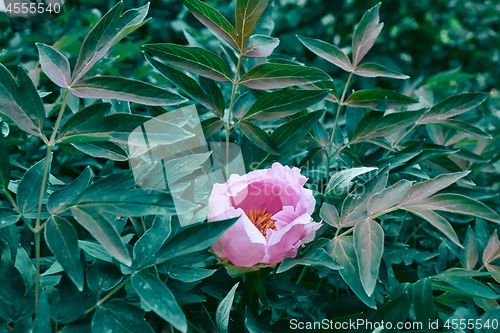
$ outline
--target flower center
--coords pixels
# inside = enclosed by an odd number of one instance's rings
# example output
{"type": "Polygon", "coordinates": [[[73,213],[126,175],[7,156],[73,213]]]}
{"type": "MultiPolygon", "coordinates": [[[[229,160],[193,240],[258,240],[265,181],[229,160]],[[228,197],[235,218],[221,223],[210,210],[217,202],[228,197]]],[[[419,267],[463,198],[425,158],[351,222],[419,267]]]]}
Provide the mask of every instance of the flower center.
{"type": "Polygon", "coordinates": [[[261,232],[263,236],[267,236],[266,235],[268,229],[277,230],[275,225],[275,221],[271,219],[272,214],[266,213],[266,209],[262,210],[258,210],[255,208],[252,210],[246,210],[245,213],[253,224],[257,227],[257,229],[261,232]]]}

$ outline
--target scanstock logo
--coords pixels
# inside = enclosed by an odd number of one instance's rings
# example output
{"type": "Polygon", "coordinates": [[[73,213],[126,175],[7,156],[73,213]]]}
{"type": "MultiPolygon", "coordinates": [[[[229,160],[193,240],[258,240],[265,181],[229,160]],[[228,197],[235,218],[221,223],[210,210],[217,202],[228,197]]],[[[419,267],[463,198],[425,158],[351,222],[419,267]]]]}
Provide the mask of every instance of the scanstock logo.
{"type": "Polygon", "coordinates": [[[0,11],[6,11],[10,25],[14,31],[20,31],[34,28],[40,25],[51,21],[67,13],[78,5],[78,0],[0,0],[0,11]]]}
{"type": "Polygon", "coordinates": [[[246,174],[244,163],[240,147],[234,143],[229,143],[229,153],[227,157],[226,142],[208,142],[203,132],[200,120],[195,106],[191,105],[176,110],[167,112],[145,123],[133,131],[128,138],[128,146],[129,158],[136,183],[140,187],[153,189],[168,190],[172,197],[179,220],[182,226],[202,221],[206,218],[208,211],[208,201],[214,184],[227,182],[227,174],[246,174]]]}

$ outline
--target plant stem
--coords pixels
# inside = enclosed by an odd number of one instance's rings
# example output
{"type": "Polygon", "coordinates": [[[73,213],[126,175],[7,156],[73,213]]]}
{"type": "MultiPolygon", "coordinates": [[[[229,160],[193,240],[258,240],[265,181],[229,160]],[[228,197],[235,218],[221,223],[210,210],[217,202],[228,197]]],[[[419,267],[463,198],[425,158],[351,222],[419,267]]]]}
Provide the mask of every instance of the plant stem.
{"type": "Polygon", "coordinates": [[[84,312],[81,316],[82,317],[83,317],[91,312],[104,303],[109,299],[124,286],[130,281],[132,275],[130,275],[125,279],[110,292],[93,306],[84,312]]]}
{"type": "MultiPolygon", "coordinates": [[[[390,208],[378,213],[377,214],[372,216],[368,216],[369,219],[374,219],[380,216],[391,212],[400,209],[396,206],[391,208],[390,208]]],[[[354,228],[352,228],[343,233],[339,235],[340,229],[342,228],[342,224],[340,224],[336,231],[334,238],[341,237],[346,235],[352,232],[354,228]]]]}
{"type": "Polygon", "coordinates": [[[22,219],[24,222],[33,233],[35,232],[35,229],[33,227],[24,216],[22,213],[22,212],[19,207],[15,201],[12,197],[8,189],[5,189],[4,192],[6,196],[9,200],[13,206],[16,211],[20,214],[22,219]]]}
{"type": "Polygon", "coordinates": [[[299,277],[296,282],[296,285],[299,285],[306,273],[308,269],[308,266],[304,266],[299,276],[299,277]]]}
{"type": "Polygon", "coordinates": [[[38,307],[39,294],[40,267],[40,234],[43,229],[44,225],[40,227],[42,205],[45,192],[46,188],[46,184],[49,172],[48,172],[50,165],[51,161],[50,157],[52,150],[52,148],[55,144],[56,135],[59,128],[66,105],[69,92],[68,88],[66,90],[61,107],[50,140],[47,145],[47,150],[44,169],[41,186],[38,207],[36,222],[34,230],[35,242],[36,270],[35,300],[35,313],[37,313],[38,307]]]}
{"type": "Polygon", "coordinates": [[[329,179],[329,173],[331,154],[332,147],[335,134],[341,109],[343,105],[344,99],[348,88],[353,75],[352,71],[349,76],[340,99],[338,106],[335,120],[331,138],[330,139],[329,147],[327,155],[327,160],[326,177],[327,183],[329,179]]]}
{"type": "Polygon", "coordinates": [[[395,211],[399,209],[399,207],[395,206],[393,207],[392,207],[388,209],[382,211],[372,216],[369,216],[370,219],[374,219],[382,215],[389,213],[393,211],[395,211]]]}
{"type": "MultiPolygon", "coordinates": [[[[343,233],[337,236],[339,237],[339,238],[349,234],[353,232],[354,228],[354,227],[350,229],[343,233]]],[[[340,229],[341,228],[337,229],[337,233],[335,237],[336,238],[338,233],[338,229],[339,231],[340,229]]]]}
{"type": "Polygon", "coordinates": [[[260,165],[270,156],[269,152],[259,163],[255,168],[252,169],[255,170],[259,167],[260,167],[260,165]]]}
{"type": "MultiPolygon", "coordinates": [[[[395,148],[403,139],[404,138],[418,125],[418,122],[415,122],[403,135],[401,138],[392,145],[392,148],[395,148]]],[[[391,152],[388,150],[385,155],[386,156],[391,152]]]]}
{"type": "Polygon", "coordinates": [[[229,178],[229,149],[230,131],[232,127],[231,124],[231,116],[234,103],[234,99],[236,91],[240,68],[241,64],[242,56],[241,53],[238,58],[238,61],[236,69],[235,77],[233,81],[233,84],[231,96],[228,117],[227,124],[225,125],[226,129],[226,177],[229,178]]]}

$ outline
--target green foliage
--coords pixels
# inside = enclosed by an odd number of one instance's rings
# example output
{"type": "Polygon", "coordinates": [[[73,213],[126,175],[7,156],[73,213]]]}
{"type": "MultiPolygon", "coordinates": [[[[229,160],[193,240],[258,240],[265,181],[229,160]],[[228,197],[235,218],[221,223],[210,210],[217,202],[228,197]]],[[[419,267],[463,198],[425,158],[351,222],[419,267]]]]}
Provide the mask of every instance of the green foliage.
{"type": "MultiPolygon", "coordinates": [[[[494,66],[500,47],[492,32],[498,31],[500,12],[495,4],[464,1],[461,7],[449,0],[413,2],[346,2],[332,9],[327,1],[273,2],[258,0],[207,3],[197,0],[163,1],[150,5],[136,0],[137,8],[124,11],[125,3],[82,0],[78,8],[35,30],[14,33],[0,11],[0,317],[4,330],[40,332],[208,332],[289,332],[292,318],[304,323],[327,319],[339,324],[358,319],[374,322],[424,324],[417,331],[429,331],[428,323],[438,321],[440,331],[446,331],[451,321],[498,319],[500,291],[499,188],[499,129],[498,66],[494,66]],[[222,267],[209,249],[240,217],[208,222],[197,196],[202,195],[199,182],[166,189],[160,185],[215,171],[229,173],[229,166],[207,171],[203,165],[229,162],[231,142],[239,145],[247,170],[269,168],[273,162],[300,168],[317,202],[312,218],[323,222],[314,239],[278,265],[259,268],[222,267]],[[208,145],[225,141],[224,152],[191,151],[150,167],[135,162],[152,160],[163,147],[199,139],[189,117],[172,119],[173,110],[195,104],[208,145]],[[146,177],[161,165],[162,174],[151,181],[146,177]],[[180,223],[184,216],[192,216],[191,224],[180,223]]],[[[358,332],[372,332],[363,326],[358,332]]]]}

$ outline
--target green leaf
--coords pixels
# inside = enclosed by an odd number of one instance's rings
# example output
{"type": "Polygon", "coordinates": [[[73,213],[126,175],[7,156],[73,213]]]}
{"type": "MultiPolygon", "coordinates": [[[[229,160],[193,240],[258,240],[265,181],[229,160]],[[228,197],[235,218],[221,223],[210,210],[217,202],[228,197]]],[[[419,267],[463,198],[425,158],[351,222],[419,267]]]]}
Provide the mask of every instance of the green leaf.
{"type": "Polygon", "coordinates": [[[222,118],[224,116],[225,106],[225,102],[224,97],[219,87],[216,82],[208,78],[204,77],[199,77],[199,80],[201,87],[204,91],[211,106],[212,104],[216,111],[215,113],[218,117],[222,118]]]}
{"type": "Polygon", "coordinates": [[[376,222],[370,219],[366,219],[357,223],[354,229],[353,237],[354,241],[354,246],[356,253],[359,270],[359,275],[363,286],[367,295],[371,296],[374,292],[377,280],[384,247],[384,232],[382,227],[376,222]]]}
{"type": "Polygon", "coordinates": [[[426,278],[421,279],[414,283],[413,286],[412,300],[416,318],[418,322],[427,323],[435,319],[435,314],[433,298],[432,289],[432,282],[430,278],[426,277],[426,278]]]}
{"type": "Polygon", "coordinates": [[[144,50],[152,56],[156,57],[162,61],[174,66],[179,67],[198,75],[210,78],[216,81],[232,81],[227,65],[220,57],[215,54],[198,47],[192,47],[173,44],[147,44],[143,46],[144,50]]]}
{"type": "Polygon", "coordinates": [[[255,58],[261,58],[270,56],[274,50],[279,44],[279,39],[277,38],[261,35],[254,35],[250,37],[250,38],[246,46],[242,52],[242,56],[246,57],[255,58]]]}
{"type": "Polygon", "coordinates": [[[396,132],[404,129],[414,124],[422,115],[425,112],[425,108],[417,111],[412,111],[396,112],[383,116],[383,112],[373,111],[369,113],[360,121],[355,130],[352,138],[351,143],[358,141],[365,141],[370,139],[388,136],[396,132]]]}
{"type": "Polygon", "coordinates": [[[90,156],[98,158],[103,158],[114,161],[127,161],[128,159],[127,153],[119,146],[113,142],[103,141],[97,141],[93,142],[72,143],[71,145],[78,150],[90,156]]]}
{"type": "Polygon", "coordinates": [[[219,131],[223,126],[224,125],[224,121],[218,118],[213,117],[215,118],[210,118],[205,120],[201,122],[201,124],[205,138],[207,138],[213,135],[219,131]]]}
{"type": "Polygon", "coordinates": [[[16,252],[16,256],[14,265],[21,275],[25,285],[25,289],[28,293],[36,283],[36,270],[32,261],[25,249],[21,246],[19,246],[16,252]]]}
{"type": "Polygon", "coordinates": [[[92,333],[124,332],[131,332],[154,333],[153,329],[148,325],[144,319],[145,312],[140,308],[120,299],[116,299],[107,302],[99,306],[93,316],[92,321],[92,333]]]}
{"type": "Polygon", "coordinates": [[[395,108],[396,107],[406,106],[411,104],[418,103],[418,101],[410,97],[394,92],[394,91],[377,88],[371,89],[358,91],[350,95],[344,104],[353,107],[374,108],[381,102],[385,99],[387,99],[387,107],[395,108]]]}
{"type": "Polygon", "coordinates": [[[486,272],[482,272],[473,270],[469,270],[462,268],[451,268],[438,274],[433,276],[432,278],[436,279],[440,279],[441,276],[450,277],[483,277],[488,276],[497,275],[500,273],[486,272]]]}
{"type": "Polygon", "coordinates": [[[256,100],[256,98],[254,94],[250,90],[238,96],[235,101],[233,105],[233,114],[235,118],[240,119],[243,117],[243,116],[250,108],[256,100]]]}
{"type": "Polygon", "coordinates": [[[48,288],[51,292],[47,294],[51,301],[50,303],[52,319],[63,324],[67,324],[77,320],[87,310],[96,304],[98,300],[96,298],[87,288],[83,292],[79,292],[71,280],[64,275],[57,286],[57,292],[52,288],[48,288]]]}
{"type": "MultiPolygon", "coordinates": [[[[443,211],[474,216],[486,219],[500,224],[500,216],[494,211],[482,203],[474,199],[458,194],[441,194],[428,198],[424,198],[418,201],[418,206],[427,209],[443,211]]],[[[412,207],[412,205],[405,204],[406,207],[412,207]]]]}
{"type": "Polygon", "coordinates": [[[123,278],[123,276],[118,267],[111,263],[100,260],[95,260],[92,264],[88,266],[87,271],[86,277],[88,286],[91,291],[98,296],[107,291],[112,289],[118,285],[123,278]]]}
{"type": "Polygon", "coordinates": [[[369,296],[366,293],[359,276],[359,267],[352,237],[347,236],[332,239],[328,245],[328,251],[332,258],[338,262],[344,269],[338,271],[344,280],[359,298],[362,301],[370,308],[376,308],[375,300],[373,295],[369,296]]]}
{"type": "Polygon", "coordinates": [[[167,177],[169,183],[174,183],[185,176],[192,174],[192,172],[199,169],[203,167],[203,165],[209,158],[212,152],[203,152],[205,153],[192,154],[185,156],[169,160],[165,165],[167,177]]]}
{"type": "Polygon", "coordinates": [[[325,196],[337,197],[341,197],[348,193],[353,184],[353,179],[360,175],[364,174],[377,169],[372,167],[360,167],[358,168],[351,168],[342,170],[337,172],[333,174],[328,183],[325,192],[325,196]]]}
{"type": "Polygon", "coordinates": [[[433,281],[432,284],[433,288],[437,289],[451,292],[456,293],[462,295],[478,297],[489,299],[498,299],[500,295],[498,294],[492,289],[486,285],[478,281],[471,278],[466,277],[452,276],[444,276],[440,275],[439,280],[440,280],[446,283],[446,284],[439,283],[438,281],[433,281]]]}
{"type": "Polygon", "coordinates": [[[38,311],[35,318],[33,322],[32,332],[43,333],[52,333],[50,306],[45,290],[42,289],[40,292],[40,297],[38,303],[38,311]]]}
{"type": "Polygon", "coordinates": [[[85,98],[92,98],[115,99],[149,105],[176,105],[188,101],[183,97],[178,95],[167,90],[159,88],[150,84],[135,80],[120,77],[108,76],[97,76],[80,80],[69,88],[71,93],[78,97],[85,98]]]}
{"type": "Polygon", "coordinates": [[[39,96],[36,88],[24,68],[18,65],[17,78],[17,82],[9,71],[4,65],[0,64],[0,113],[4,114],[12,120],[19,128],[28,133],[36,136],[41,137],[46,117],[43,103],[39,96]]]}
{"type": "Polygon", "coordinates": [[[0,207],[0,228],[6,227],[10,225],[14,224],[22,217],[19,213],[14,210],[7,208],[0,207]]]}
{"type": "Polygon", "coordinates": [[[258,126],[248,121],[242,120],[237,124],[239,128],[245,136],[257,146],[268,153],[272,155],[280,155],[278,149],[269,135],[262,129],[258,126]]]}
{"type": "Polygon", "coordinates": [[[185,283],[190,283],[202,280],[214,274],[218,270],[214,269],[209,269],[194,267],[183,267],[173,270],[169,275],[172,279],[176,279],[185,283]]]}
{"type": "Polygon", "coordinates": [[[471,227],[469,225],[464,243],[464,247],[460,253],[460,262],[462,267],[471,271],[475,266],[478,260],[478,256],[477,243],[475,236],[474,238],[474,233],[471,227]]]}
{"type": "Polygon", "coordinates": [[[187,332],[188,327],[186,318],[181,308],[169,288],[161,281],[157,277],[143,271],[133,273],[131,280],[132,285],[140,297],[142,301],[158,315],[172,325],[173,327],[182,332],[187,332]]]}
{"type": "Polygon", "coordinates": [[[103,141],[112,140],[122,143],[137,145],[146,145],[144,136],[147,136],[148,144],[153,145],[158,143],[169,144],[184,140],[195,135],[170,122],[164,121],[153,118],[123,113],[116,113],[105,116],[109,113],[112,104],[106,103],[98,103],[89,106],[81,110],[68,118],[61,128],[57,141],[61,143],[75,143],[91,141],[103,141]],[[144,124],[144,128],[140,127],[144,124]]]}
{"type": "Polygon", "coordinates": [[[381,65],[373,63],[364,63],[358,66],[354,69],[354,73],[361,76],[368,77],[388,77],[398,79],[407,79],[410,77],[408,76],[393,70],[387,68],[381,65]]]}
{"type": "Polygon", "coordinates": [[[154,257],[169,237],[172,230],[170,217],[157,215],[154,220],[152,225],[139,239],[135,244],[133,250],[133,263],[134,267],[141,267],[149,260],[154,257]]]}
{"type": "Polygon", "coordinates": [[[383,23],[379,23],[379,16],[380,2],[364,14],[361,20],[355,30],[352,39],[353,65],[357,66],[360,61],[366,54],[370,50],[383,27],[383,23]]]}
{"type": "Polygon", "coordinates": [[[236,11],[235,20],[237,36],[236,40],[239,46],[240,50],[244,49],[258,22],[267,5],[268,0],[236,0],[236,11]]]}
{"type": "Polygon", "coordinates": [[[153,66],[158,72],[169,80],[183,91],[191,98],[197,101],[210,110],[220,118],[224,113],[224,106],[221,107],[222,102],[221,102],[219,93],[217,98],[218,106],[214,105],[214,98],[209,98],[205,93],[200,85],[194,80],[185,74],[154,59],[145,52],[144,55],[151,66],[153,66]]]}
{"type": "Polygon", "coordinates": [[[408,211],[428,221],[432,225],[439,230],[444,234],[459,247],[462,248],[462,246],[455,231],[453,227],[445,218],[433,211],[428,209],[419,207],[417,204],[413,206],[401,206],[400,208],[408,211]]]}
{"type": "Polygon", "coordinates": [[[62,210],[77,197],[83,190],[87,188],[92,178],[92,172],[90,167],[86,167],[84,171],[72,182],[65,187],[59,190],[54,192],[49,196],[47,204],[47,209],[51,214],[55,215],[62,210]]]}
{"type": "Polygon", "coordinates": [[[172,237],[164,244],[155,257],[156,261],[154,263],[158,264],[171,259],[184,255],[186,255],[207,249],[209,247],[230,227],[240,218],[238,217],[233,218],[219,221],[217,221],[193,224],[182,228],[177,234],[172,237]]]}
{"type": "Polygon", "coordinates": [[[316,89],[324,90],[328,89],[332,91],[327,95],[325,99],[338,104],[339,102],[339,96],[334,83],[332,82],[334,81],[318,81],[320,82],[316,82],[309,85],[304,85],[300,88],[311,90],[318,90],[316,89]]]}
{"type": "Polygon", "coordinates": [[[186,94],[191,98],[197,101],[209,109],[215,114],[219,116],[221,115],[221,111],[214,105],[212,103],[206,95],[202,88],[195,80],[178,70],[165,65],[147,54],[148,53],[143,53],[149,63],[153,67],[162,75],[182,90],[186,94]]]}
{"type": "Polygon", "coordinates": [[[341,222],[342,227],[347,227],[355,225],[359,221],[368,217],[367,210],[370,197],[384,190],[386,186],[388,178],[389,167],[385,167],[363,185],[358,187],[347,196],[342,205],[341,222]]]}
{"type": "Polygon", "coordinates": [[[336,228],[339,228],[340,224],[340,218],[337,209],[332,205],[326,202],[324,202],[321,207],[320,212],[320,217],[326,222],[330,225],[336,228]]]}
{"type": "Polygon", "coordinates": [[[273,92],[260,96],[254,103],[248,111],[243,117],[244,120],[248,118],[269,121],[289,116],[305,109],[321,101],[329,94],[329,90],[283,90],[273,92]]]}
{"type": "Polygon", "coordinates": [[[12,263],[10,254],[9,247],[4,247],[0,263],[0,286],[3,286],[0,289],[0,318],[8,322],[14,322],[28,318],[34,313],[35,298],[34,288],[32,288],[26,292],[25,284],[20,273],[12,263]]]}
{"type": "Polygon", "coordinates": [[[133,28],[141,25],[147,15],[149,7],[149,3],[139,8],[130,10],[122,14],[123,8],[123,1],[116,4],[109,12],[105,14],[89,33],[82,46],[78,60],[75,66],[72,78],[72,83],[76,82],[87,72],[93,67],[95,63],[99,60],[108,52],[110,48],[129,33],[134,30],[133,28]]]}
{"type": "Polygon", "coordinates": [[[288,156],[292,154],[304,136],[311,130],[314,125],[324,114],[324,110],[318,110],[292,120],[282,125],[273,131],[270,137],[276,145],[281,156],[288,156]]]}
{"type": "Polygon", "coordinates": [[[48,246],[66,273],[75,284],[79,291],[83,291],[84,283],[83,267],[80,260],[80,250],[78,246],[78,236],[74,228],[68,220],[57,216],[53,216],[48,221],[45,228],[45,239],[48,246]]]}
{"type": "Polygon", "coordinates": [[[252,316],[248,310],[248,308],[245,308],[245,327],[248,331],[250,333],[271,333],[270,328],[260,323],[252,316]]]}
{"type": "Polygon", "coordinates": [[[311,51],[317,55],[339,67],[346,71],[350,72],[353,70],[353,66],[350,60],[344,52],[337,47],[321,40],[312,38],[299,36],[297,34],[297,37],[302,44],[311,51]]]}
{"type": "Polygon", "coordinates": [[[309,266],[324,266],[330,269],[337,270],[342,269],[342,266],[333,259],[328,252],[326,252],[323,248],[319,248],[313,252],[308,254],[302,258],[285,258],[279,267],[276,273],[282,273],[298,265],[309,266]]]}
{"type": "Polygon", "coordinates": [[[44,73],[57,85],[63,88],[69,87],[71,80],[71,74],[70,65],[68,59],[60,52],[52,47],[42,43],[36,43],[39,52],[40,64],[44,73]]]}
{"type": "Polygon", "coordinates": [[[405,194],[401,200],[399,204],[400,206],[407,205],[418,204],[422,199],[426,198],[447,187],[454,183],[460,179],[468,175],[471,171],[467,171],[463,172],[460,172],[444,174],[438,176],[432,179],[414,184],[410,188],[405,194]]]}
{"type": "Polygon", "coordinates": [[[446,119],[466,112],[482,104],[489,96],[487,93],[466,93],[464,94],[454,95],[433,106],[419,121],[420,124],[428,124],[439,123],[446,119]]]}
{"type": "MultiPolygon", "coordinates": [[[[42,184],[44,171],[46,162],[46,157],[32,166],[24,175],[19,184],[16,200],[20,210],[24,215],[38,206],[42,184]]],[[[48,170],[48,174],[50,174],[52,155],[49,157],[48,170]]],[[[46,195],[48,185],[49,177],[46,178],[45,191],[42,196],[46,195]]]]}
{"type": "MultiPolygon", "coordinates": [[[[493,265],[489,264],[485,264],[485,266],[488,272],[491,273],[492,273],[492,278],[496,280],[498,282],[500,282],[500,276],[496,273],[500,273],[500,266],[493,265]]],[[[498,306],[498,304],[493,305],[496,306],[498,306]]]]}
{"type": "Polygon", "coordinates": [[[10,165],[8,153],[6,147],[4,143],[4,137],[0,130],[0,188],[4,190],[4,191],[7,190],[10,181],[11,173],[11,167],[10,165]]]}
{"type": "Polygon", "coordinates": [[[486,138],[492,138],[492,136],[479,128],[468,123],[459,120],[451,119],[445,119],[435,123],[437,125],[439,125],[456,129],[460,131],[468,133],[479,137],[486,138]]]}
{"type": "Polygon", "coordinates": [[[482,259],[483,263],[488,264],[492,261],[498,258],[500,258],[500,242],[498,236],[496,228],[491,235],[490,237],[487,245],[483,252],[482,259]]]}
{"type": "Polygon", "coordinates": [[[99,211],[114,214],[118,212],[122,215],[129,216],[160,215],[172,215],[177,213],[177,209],[184,212],[188,212],[195,209],[197,205],[186,200],[178,198],[174,206],[172,196],[165,191],[135,187],[137,188],[131,188],[136,185],[132,171],[124,171],[103,178],[89,186],[73,201],[71,202],[70,207],[77,207],[87,209],[99,209],[99,211]]]}
{"type": "Polygon", "coordinates": [[[218,306],[216,312],[216,320],[217,326],[221,333],[228,333],[229,319],[232,306],[234,298],[239,282],[237,282],[231,289],[218,306]]]}
{"type": "Polygon", "coordinates": [[[252,89],[264,90],[271,89],[279,89],[294,86],[308,84],[320,81],[328,81],[332,79],[324,72],[318,69],[298,65],[269,63],[265,63],[256,66],[251,69],[241,77],[238,83],[252,89]]]}
{"type": "Polygon", "coordinates": [[[412,184],[412,182],[408,180],[403,179],[395,184],[372,196],[368,201],[368,216],[372,217],[398,204],[406,192],[412,184]]]}
{"type": "Polygon", "coordinates": [[[115,258],[127,266],[131,266],[132,262],[125,243],[124,243],[115,227],[98,209],[89,207],[82,208],[78,207],[72,207],[71,211],[77,222],[81,225],[115,258]]]}
{"type": "Polygon", "coordinates": [[[79,246],[84,252],[92,257],[109,263],[113,262],[112,256],[109,253],[103,246],[98,243],[89,241],[85,241],[79,240],[78,243],[79,246]]]}
{"type": "Polygon", "coordinates": [[[232,46],[236,49],[240,49],[239,48],[236,42],[237,40],[237,35],[236,31],[229,21],[219,12],[215,9],[201,1],[197,0],[181,0],[184,4],[193,14],[198,20],[221,37],[232,46]]]}

